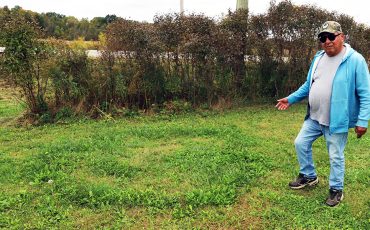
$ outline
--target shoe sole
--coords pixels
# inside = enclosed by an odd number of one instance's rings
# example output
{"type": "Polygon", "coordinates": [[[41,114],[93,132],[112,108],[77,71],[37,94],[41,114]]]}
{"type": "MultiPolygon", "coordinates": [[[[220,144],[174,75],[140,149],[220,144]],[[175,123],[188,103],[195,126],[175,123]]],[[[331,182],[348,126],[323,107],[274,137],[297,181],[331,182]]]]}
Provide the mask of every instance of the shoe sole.
{"type": "Polygon", "coordinates": [[[311,187],[312,187],[318,184],[319,182],[318,177],[317,179],[306,184],[300,185],[302,186],[294,187],[288,186],[292,189],[293,189],[297,190],[302,189],[308,186],[311,187]]]}

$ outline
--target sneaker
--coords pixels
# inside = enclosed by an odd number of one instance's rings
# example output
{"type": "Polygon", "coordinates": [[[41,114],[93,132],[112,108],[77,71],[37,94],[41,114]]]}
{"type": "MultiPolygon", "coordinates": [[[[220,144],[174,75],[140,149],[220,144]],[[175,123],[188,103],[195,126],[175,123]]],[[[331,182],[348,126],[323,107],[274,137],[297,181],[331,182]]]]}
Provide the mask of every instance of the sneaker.
{"type": "Polygon", "coordinates": [[[333,207],[337,205],[343,200],[344,196],[342,191],[340,190],[330,189],[329,192],[329,196],[326,201],[326,205],[331,206],[329,207],[333,207]]]}
{"type": "Polygon", "coordinates": [[[312,178],[312,179],[304,177],[306,176],[300,173],[295,181],[293,181],[289,183],[289,187],[292,189],[301,189],[307,186],[314,186],[319,183],[318,177],[312,178]]]}

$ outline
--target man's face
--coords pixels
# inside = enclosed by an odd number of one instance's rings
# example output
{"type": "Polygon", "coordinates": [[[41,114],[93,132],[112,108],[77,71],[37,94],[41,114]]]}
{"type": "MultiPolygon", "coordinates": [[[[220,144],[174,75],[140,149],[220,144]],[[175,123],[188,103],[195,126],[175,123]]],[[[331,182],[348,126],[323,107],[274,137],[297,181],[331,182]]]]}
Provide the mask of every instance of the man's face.
{"type": "Polygon", "coordinates": [[[319,37],[321,44],[322,47],[325,51],[328,56],[335,56],[340,53],[343,48],[344,40],[344,36],[345,35],[336,33],[337,34],[325,33],[321,33],[319,37]]]}

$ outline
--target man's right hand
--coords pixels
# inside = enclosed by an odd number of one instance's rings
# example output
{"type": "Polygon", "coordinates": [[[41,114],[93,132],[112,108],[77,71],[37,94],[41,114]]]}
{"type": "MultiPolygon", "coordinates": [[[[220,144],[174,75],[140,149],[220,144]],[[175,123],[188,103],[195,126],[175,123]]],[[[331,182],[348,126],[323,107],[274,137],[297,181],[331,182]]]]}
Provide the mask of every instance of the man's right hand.
{"type": "Polygon", "coordinates": [[[278,102],[275,107],[279,109],[277,110],[285,110],[289,108],[290,104],[289,105],[288,100],[287,98],[284,98],[277,100],[278,102]]]}

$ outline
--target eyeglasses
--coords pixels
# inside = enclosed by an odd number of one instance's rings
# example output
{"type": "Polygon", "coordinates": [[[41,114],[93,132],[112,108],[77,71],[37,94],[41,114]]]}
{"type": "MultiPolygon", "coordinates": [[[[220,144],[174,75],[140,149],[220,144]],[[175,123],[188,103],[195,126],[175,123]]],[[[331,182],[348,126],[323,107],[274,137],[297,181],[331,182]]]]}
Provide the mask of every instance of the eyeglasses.
{"type": "Polygon", "coordinates": [[[329,33],[324,35],[323,35],[319,37],[319,39],[321,43],[325,43],[327,39],[328,37],[330,41],[335,41],[333,40],[337,39],[335,38],[341,34],[334,35],[336,34],[329,33]]]}

